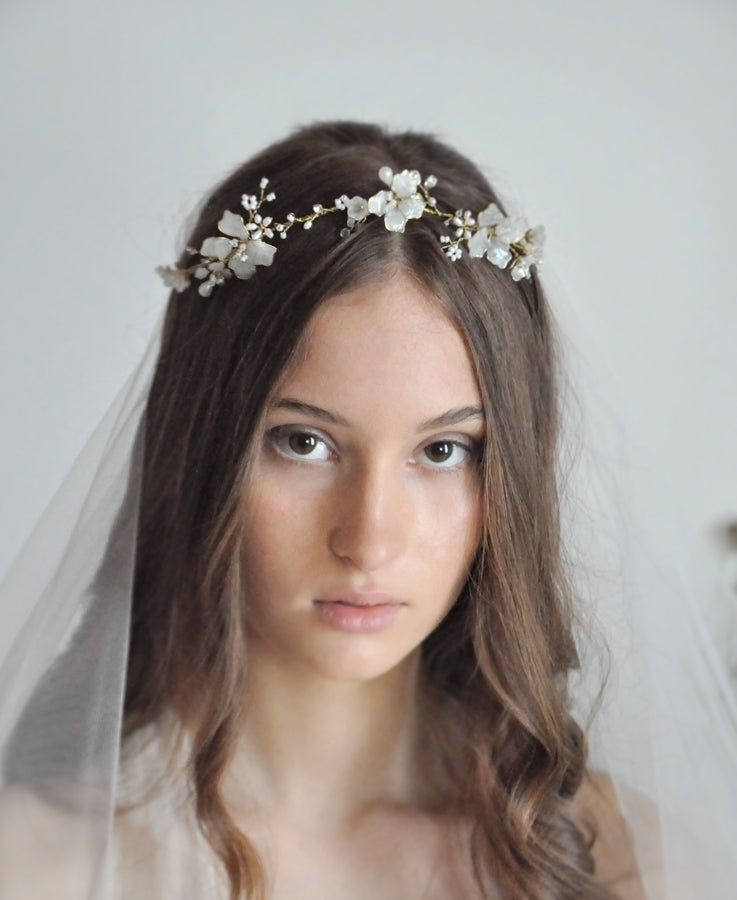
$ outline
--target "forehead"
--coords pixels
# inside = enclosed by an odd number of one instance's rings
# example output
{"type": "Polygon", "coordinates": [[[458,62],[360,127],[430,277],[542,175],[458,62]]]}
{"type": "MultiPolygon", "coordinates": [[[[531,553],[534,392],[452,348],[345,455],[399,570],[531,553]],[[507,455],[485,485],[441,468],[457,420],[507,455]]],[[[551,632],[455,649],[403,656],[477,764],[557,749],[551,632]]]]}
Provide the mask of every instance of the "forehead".
{"type": "Polygon", "coordinates": [[[303,347],[298,359],[288,372],[277,393],[282,396],[303,393],[311,395],[297,398],[372,414],[371,410],[391,403],[415,415],[429,417],[454,406],[480,404],[480,396],[472,363],[462,334],[430,293],[404,273],[397,273],[379,282],[362,286],[330,298],[317,311],[307,330],[303,347]]]}

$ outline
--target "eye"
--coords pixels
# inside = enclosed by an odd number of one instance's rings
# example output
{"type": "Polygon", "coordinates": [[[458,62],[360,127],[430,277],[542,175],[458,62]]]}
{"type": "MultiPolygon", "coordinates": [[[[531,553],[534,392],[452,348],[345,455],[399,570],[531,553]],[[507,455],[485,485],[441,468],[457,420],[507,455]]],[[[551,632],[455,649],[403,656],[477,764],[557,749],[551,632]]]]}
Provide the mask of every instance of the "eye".
{"type": "Polygon", "coordinates": [[[428,467],[450,469],[459,468],[471,461],[475,452],[475,446],[460,441],[448,439],[432,441],[421,449],[421,454],[424,459],[420,461],[428,467]]]}
{"type": "Polygon", "coordinates": [[[319,434],[299,426],[287,426],[274,427],[267,434],[267,438],[273,447],[283,456],[289,459],[307,461],[326,461],[335,457],[335,453],[324,437],[319,434]]]}

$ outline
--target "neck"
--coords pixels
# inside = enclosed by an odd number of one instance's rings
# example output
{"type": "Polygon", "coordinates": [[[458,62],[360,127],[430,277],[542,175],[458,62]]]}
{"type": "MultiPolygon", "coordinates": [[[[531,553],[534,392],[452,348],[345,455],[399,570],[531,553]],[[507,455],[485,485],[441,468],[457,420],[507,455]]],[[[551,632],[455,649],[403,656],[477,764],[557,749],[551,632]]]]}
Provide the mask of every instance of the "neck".
{"type": "Polygon", "coordinates": [[[249,689],[245,724],[227,786],[229,797],[244,809],[278,810],[292,819],[318,817],[323,821],[345,822],[378,805],[422,806],[427,800],[421,750],[419,656],[418,652],[384,675],[368,681],[333,681],[291,666],[267,652],[256,641],[249,644],[249,689]]]}

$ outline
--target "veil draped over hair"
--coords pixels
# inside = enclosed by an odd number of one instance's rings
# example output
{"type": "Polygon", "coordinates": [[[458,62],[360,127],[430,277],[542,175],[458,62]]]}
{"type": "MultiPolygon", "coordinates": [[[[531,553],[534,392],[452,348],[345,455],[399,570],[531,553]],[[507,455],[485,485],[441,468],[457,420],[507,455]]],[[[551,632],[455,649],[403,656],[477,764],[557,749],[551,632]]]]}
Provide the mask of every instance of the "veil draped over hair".
{"type": "MultiPolygon", "coordinates": [[[[221,896],[222,885],[210,851],[196,828],[188,785],[157,744],[167,736],[141,734],[121,759],[122,718],[141,467],[143,413],[159,336],[99,426],[6,579],[0,599],[0,610],[19,610],[25,621],[0,666],[0,745],[3,767],[0,794],[0,896],[6,900],[45,898],[198,898],[221,896]],[[154,796],[144,805],[135,800],[155,784],[154,796]]],[[[726,899],[734,896],[737,868],[733,834],[737,818],[737,704],[727,665],[704,611],[711,585],[689,558],[658,560],[624,471],[617,473],[607,464],[607,474],[589,470],[573,479],[566,514],[585,626],[579,637],[581,668],[572,687],[582,720],[595,708],[589,728],[593,768],[611,776],[633,841],[638,863],[650,900],[726,899]],[[589,633],[597,628],[605,634],[610,656],[597,652],[589,633]],[[608,670],[604,690],[599,697],[601,670],[608,670]]]]}

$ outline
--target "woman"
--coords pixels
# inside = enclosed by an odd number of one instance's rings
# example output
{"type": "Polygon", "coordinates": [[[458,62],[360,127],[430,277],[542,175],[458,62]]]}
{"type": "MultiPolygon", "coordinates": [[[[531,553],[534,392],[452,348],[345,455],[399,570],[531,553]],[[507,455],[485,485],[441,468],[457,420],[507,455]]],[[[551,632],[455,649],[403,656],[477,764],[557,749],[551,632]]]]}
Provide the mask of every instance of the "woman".
{"type": "Polygon", "coordinates": [[[645,893],[610,783],[587,773],[586,739],[569,708],[568,675],[577,665],[575,608],[562,563],[556,478],[557,380],[550,316],[536,273],[542,233],[504,215],[486,179],[465,158],[429,137],[347,122],[308,127],[261,152],[218,186],[206,202],[176,268],[162,271],[173,289],[145,414],[142,469],[131,466],[127,496],[95,579],[84,623],[29,703],[11,741],[8,782],[35,784],[33,800],[23,787],[6,791],[4,822],[22,814],[63,863],[17,872],[34,849],[8,827],[12,896],[42,896],[66,872],[69,896],[285,898],[640,898],[645,893]],[[90,680],[90,658],[98,665],[100,635],[119,633],[132,595],[120,765],[113,753],[115,677],[104,690],[95,715],[77,701],[61,765],[34,762],[41,722],[90,680]],[[107,823],[111,773],[120,775],[112,841],[88,825],[107,823]],[[136,545],[132,590],[124,583],[136,545]]]}

